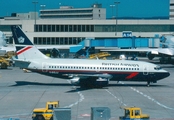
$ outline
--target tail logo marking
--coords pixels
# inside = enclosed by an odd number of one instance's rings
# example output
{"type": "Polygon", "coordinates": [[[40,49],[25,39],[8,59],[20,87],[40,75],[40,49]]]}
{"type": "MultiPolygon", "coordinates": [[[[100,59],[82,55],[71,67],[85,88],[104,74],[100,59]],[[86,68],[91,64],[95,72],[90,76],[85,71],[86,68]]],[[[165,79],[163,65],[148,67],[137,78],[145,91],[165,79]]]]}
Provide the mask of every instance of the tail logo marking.
{"type": "Polygon", "coordinates": [[[17,56],[18,55],[30,49],[31,48],[33,47],[29,46],[27,47],[26,47],[17,52],[17,56]]]}
{"type": "Polygon", "coordinates": [[[18,38],[18,42],[20,43],[24,43],[25,39],[26,38],[23,38],[22,36],[18,38]]]}

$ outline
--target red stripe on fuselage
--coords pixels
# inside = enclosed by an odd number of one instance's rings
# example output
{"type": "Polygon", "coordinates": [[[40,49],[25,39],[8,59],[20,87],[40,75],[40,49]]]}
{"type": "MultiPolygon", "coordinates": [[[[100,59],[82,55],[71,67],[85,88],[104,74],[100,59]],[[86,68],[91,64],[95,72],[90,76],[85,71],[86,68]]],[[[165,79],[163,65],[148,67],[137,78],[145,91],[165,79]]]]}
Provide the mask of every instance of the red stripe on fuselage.
{"type": "Polygon", "coordinates": [[[130,79],[136,76],[137,76],[138,72],[135,72],[131,73],[128,77],[127,75],[126,79],[130,79]]]}
{"type": "Polygon", "coordinates": [[[21,50],[17,52],[17,56],[18,55],[26,51],[31,48],[32,48],[32,46],[28,46],[26,47],[21,50]]]}

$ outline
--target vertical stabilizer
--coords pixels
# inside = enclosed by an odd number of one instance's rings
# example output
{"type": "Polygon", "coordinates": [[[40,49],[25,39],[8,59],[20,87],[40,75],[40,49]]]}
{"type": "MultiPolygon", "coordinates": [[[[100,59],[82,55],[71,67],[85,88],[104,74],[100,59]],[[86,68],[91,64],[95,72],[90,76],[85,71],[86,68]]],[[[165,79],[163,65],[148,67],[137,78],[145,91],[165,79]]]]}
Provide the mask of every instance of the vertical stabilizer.
{"type": "Polygon", "coordinates": [[[41,53],[33,44],[25,34],[19,26],[13,25],[15,26],[11,26],[11,28],[15,44],[16,49],[17,59],[24,60],[39,59],[48,58],[48,57],[41,53]]]}
{"type": "Polygon", "coordinates": [[[0,47],[6,46],[7,44],[6,43],[6,39],[5,41],[6,37],[3,32],[0,31],[0,47]]]}

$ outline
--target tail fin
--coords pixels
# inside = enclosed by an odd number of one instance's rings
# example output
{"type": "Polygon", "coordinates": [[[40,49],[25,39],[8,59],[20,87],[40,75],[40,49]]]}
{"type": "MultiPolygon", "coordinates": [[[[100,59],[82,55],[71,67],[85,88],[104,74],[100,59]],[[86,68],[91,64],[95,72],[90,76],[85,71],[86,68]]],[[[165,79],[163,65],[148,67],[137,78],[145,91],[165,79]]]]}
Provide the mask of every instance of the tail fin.
{"type": "Polygon", "coordinates": [[[48,57],[40,52],[33,44],[25,34],[19,26],[13,25],[15,26],[11,26],[11,28],[15,44],[16,49],[17,59],[24,60],[39,59],[48,58],[48,57]]]}
{"type": "Polygon", "coordinates": [[[7,46],[6,41],[6,39],[5,41],[6,37],[2,31],[0,31],[0,47],[2,47],[7,46]]]}

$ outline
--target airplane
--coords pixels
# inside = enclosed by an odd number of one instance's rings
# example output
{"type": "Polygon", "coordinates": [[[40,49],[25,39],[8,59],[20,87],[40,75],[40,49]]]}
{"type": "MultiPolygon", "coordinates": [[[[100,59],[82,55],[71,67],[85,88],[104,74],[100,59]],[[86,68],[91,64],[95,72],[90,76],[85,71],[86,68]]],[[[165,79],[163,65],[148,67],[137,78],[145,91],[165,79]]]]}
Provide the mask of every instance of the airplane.
{"type": "Polygon", "coordinates": [[[140,61],[118,60],[111,60],[81,59],[59,58],[57,59],[48,57],[41,53],[33,44],[25,34],[20,27],[21,26],[17,26],[13,25],[15,26],[11,26],[11,28],[15,45],[16,49],[17,49],[16,54],[17,56],[12,59],[15,61],[15,66],[22,68],[41,74],[54,77],[61,78],[65,78],[70,80],[73,85],[79,85],[82,87],[103,87],[108,85],[110,80],[115,81],[128,81],[147,82],[148,87],[149,86],[151,82],[156,83],[157,81],[167,77],[171,74],[170,73],[159,66],[151,63],[140,61]]]}
{"type": "MultiPolygon", "coordinates": [[[[120,49],[116,48],[115,50],[114,48],[108,49],[104,49],[100,51],[105,51],[109,52],[113,51],[118,52],[145,52],[147,53],[147,57],[149,60],[153,60],[153,59],[158,56],[160,57],[159,61],[160,59],[160,63],[171,63],[172,57],[174,57],[174,36],[172,35],[163,35],[162,37],[161,35],[160,42],[161,47],[157,48],[144,48],[128,49],[120,49]]],[[[135,58],[135,57],[136,56],[132,57],[135,58]]]]}
{"type": "Polygon", "coordinates": [[[4,55],[5,54],[10,51],[15,51],[16,48],[12,46],[8,46],[6,41],[6,37],[2,31],[0,31],[0,56],[4,55]]]}

